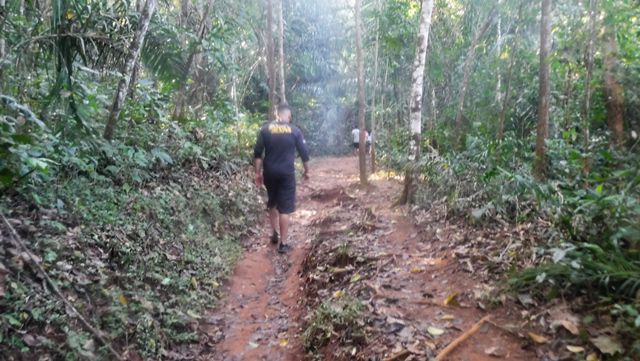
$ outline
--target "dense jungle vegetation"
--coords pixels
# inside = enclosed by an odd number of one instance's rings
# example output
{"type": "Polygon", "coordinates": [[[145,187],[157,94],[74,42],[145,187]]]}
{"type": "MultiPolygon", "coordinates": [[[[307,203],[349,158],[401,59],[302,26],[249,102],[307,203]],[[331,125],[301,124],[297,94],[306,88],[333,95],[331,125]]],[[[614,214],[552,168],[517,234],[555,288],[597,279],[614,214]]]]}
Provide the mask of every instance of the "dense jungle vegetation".
{"type": "Polygon", "coordinates": [[[561,297],[580,306],[585,316],[610,327],[610,348],[602,351],[604,357],[636,359],[640,353],[640,61],[640,3],[636,0],[313,0],[132,0],[0,0],[0,355],[0,359],[78,360],[83,359],[173,359],[173,350],[198,341],[194,325],[220,298],[220,285],[242,251],[240,239],[253,232],[263,204],[248,172],[253,142],[260,125],[273,117],[272,106],[284,100],[291,106],[295,123],[304,131],[313,156],[348,153],[352,127],[371,128],[376,145],[360,179],[365,183],[372,166],[405,175],[409,180],[403,198],[414,212],[444,202],[451,214],[480,226],[497,223],[515,229],[520,224],[535,223],[540,235],[531,259],[513,261],[507,287],[517,292],[530,292],[538,301],[561,297]]]}

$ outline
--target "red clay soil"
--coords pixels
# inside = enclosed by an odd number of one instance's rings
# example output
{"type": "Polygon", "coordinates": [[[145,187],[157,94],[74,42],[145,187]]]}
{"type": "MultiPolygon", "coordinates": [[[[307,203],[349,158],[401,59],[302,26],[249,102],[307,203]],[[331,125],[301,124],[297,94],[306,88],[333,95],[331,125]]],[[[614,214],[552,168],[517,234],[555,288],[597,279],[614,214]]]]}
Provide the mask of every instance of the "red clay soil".
{"type": "MultiPolygon", "coordinates": [[[[357,185],[357,160],[353,158],[327,158],[312,161],[312,180],[300,185],[298,192],[298,210],[293,217],[291,241],[294,250],[288,255],[279,255],[268,241],[269,232],[266,221],[255,238],[247,241],[246,249],[225,287],[225,297],[220,307],[213,311],[204,326],[211,343],[197,360],[243,360],[296,361],[309,359],[302,347],[300,338],[307,314],[313,311],[314,300],[305,299],[311,294],[306,288],[312,287],[302,269],[311,252],[318,252],[319,248],[311,243],[319,237],[331,238],[342,237],[359,247],[358,254],[368,254],[378,266],[376,273],[365,273],[361,282],[375,289],[367,294],[371,316],[381,321],[370,323],[366,345],[358,346],[349,357],[327,350],[321,359],[357,359],[386,360],[403,353],[397,360],[425,360],[432,357],[484,316],[490,314],[496,325],[486,324],[475,334],[457,347],[447,360],[537,360],[536,354],[517,328],[520,317],[512,307],[494,308],[487,312],[477,306],[476,294],[482,289],[478,281],[455,260],[445,235],[429,235],[414,225],[405,208],[393,207],[393,201],[400,191],[401,183],[387,177],[372,177],[371,186],[362,188],[357,185]],[[389,318],[402,323],[403,332],[387,332],[382,329],[389,318]],[[441,336],[433,336],[426,331],[430,327],[445,331],[441,336]],[[445,306],[442,301],[453,294],[458,294],[453,303],[445,306]],[[368,221],[357,220],[355,215],[363,215],[368,221]],[[372,230],[363,231],[363,223],[372,230]]],[[[331,298],[332,293],[324,292],[324,299],[331,298]]]]}

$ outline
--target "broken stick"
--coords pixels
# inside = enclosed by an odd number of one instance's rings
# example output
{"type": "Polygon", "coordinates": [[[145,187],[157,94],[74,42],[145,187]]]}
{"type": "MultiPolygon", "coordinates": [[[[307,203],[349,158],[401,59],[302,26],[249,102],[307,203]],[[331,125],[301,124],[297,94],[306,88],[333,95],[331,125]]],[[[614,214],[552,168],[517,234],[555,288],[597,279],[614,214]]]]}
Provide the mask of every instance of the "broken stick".
{"type": "Polygon", "coordinates": [[[483,323],[490,320],[491,316],[487,315],[474,324],[471,328],[466,331],[453,341],[438,354],[435,359],[437,361],[442,361],[457,347],[463,342],[469,338],[479,330],[483,323]]]}

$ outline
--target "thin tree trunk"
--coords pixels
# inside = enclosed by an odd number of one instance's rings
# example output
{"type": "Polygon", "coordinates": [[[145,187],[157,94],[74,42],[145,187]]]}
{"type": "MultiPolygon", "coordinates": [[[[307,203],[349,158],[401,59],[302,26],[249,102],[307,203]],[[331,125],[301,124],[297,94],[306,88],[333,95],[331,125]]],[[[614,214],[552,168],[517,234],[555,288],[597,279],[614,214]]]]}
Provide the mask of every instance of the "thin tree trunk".
{"type": "Polygon", "coordinates": [[[586,176],[590,171],[589,147],[590,139],[591,113],[592,81],[594,54],[593,48],[595,39],[596,6],[596,0],[589,0],[589,33],[587,41],[586,56],[585,95],[584,101],[582,130],[583,136],[583,172],[586,176]]]}
{"type": "Polygon", "coordinates": [[[146,0],[141,16],[139,25],[130,45],[126,60],[122,70],[122,77],[119,82],[114,99],[110,115],[105,128],[103,136],[106,140],[111,141],[113,137],[118,119],[123,106],[131,78],[134,65],[138,58],[156,6],[156,0],[146,0]]]}
{"type": "MultiPolygon", "coordinates": [[[[374,173],[376,172],[376,157],[375,136],[377,135],[376,100],[378,81],[379,52],[379,20],[380,19],[376,18],[376,25],[375,29],[376,33],[375,41],[374,68],[373,80],[372,101],[371,124],[371,143],[370,147],[371,167],[371,172],[374,173]]],[[[380,10],[380,0],[377,0],[376,3],[377,10],[380,10]]]]}
{"type": "Polygon", "coordinates": [[[189,0],[180,0],[180,23],[182,26],[186,26],[188,21],[189,11],[189,0]]]}
{"type": "Polygon", "coordinates": [[[366,158],[366,144],[365,111],[365,91],[364,68],[364,62],[362,45],[361,0],[356,0],[355,5],[356,35],[357,71],[358,93],[358,123],[360,131],[359,134],[359,164],[360,182],[362,185],[366,185],[368,181],[366,158]]]}
{"type": "Polygon", "coordinates": [[[415,196],[415,173],[414,169],[415,165],[420,158],[421,152],[422,118],[422,108],[424,77],[424,73],[426,62],[426,54],[428,46],[428,41],[434,2],[433,0],[422,0],[422,7],[417,42],[415,62],[413,67],[409,117],[410,121],[410,131],[411,135],[409,151],[409,163],[405,176],[404,188],[399,203],[402,204],[413,203],[415,196]]]}
{"type": "Polygon", "coordinates": [[[519,46],[520,37],[519,36],[520,25],[522,18],[523,3],[521,3],[518,12],[518,24],[516,27],[514,34],[514,39],[510,53],[509,64],[506,77],[505,92],[501,100],[501,108],[499,116],[499,120],[498,141],[501,143],[504,139],[506,117],[511,90],[511,81],[515,64],[517,59],[516,52],[519,46]]]}
{"type": "MultiPolygon", "coordinates": [[[[174,120],[182,117],[185,104],[187,100],[187,81],[191,72],[191,68],[199,51],[198,47],[194,47],[190,53],[186,63],[183,75],[183,80],[182,84],[176,93],[176,103],[173,115],[174,120]]],[[[198,44],[201,44],[206,34],[207,26],[207,21],[210,12],[214,5],[216,0],[209,0],[203,11],[203,15],[197,31],[198,39],[198,44]]]]}
{"type": "Polygon", "coordinates": [[[549,109],[550,103],[550,71],[549,56],[551,49],[551,0],[542,0],[541,7],[540,47],[539,93],[538,118],[535,159],[534,164],[534,175],[538,180],[542,180],[546,177],[547,167],[546,151],[545,142],[548,136],[549,109]]]}
{"type": "Polygon", "coordinates": [[[564,130],[567,131],[571,128],[571,121],[572,109],[571,105],[573,94],[573,68],[571,63],[569,62],[567,66],[568,68],[565,81],[564,92],[563,106],[564,114],[564,130]]]}
{"type": "Polygon", "coordinates": [[[434,86],[432,82],[431,89],[431,119],[428,124],[429,128],[428,129],[431,133],[435,127],[435,126],[437,119],[437,101],[436,97],[435,84],[434,86]]]}
{"type": "Polygon", "coordinates": [[[269,105],[268,118],[270,121],[274,120],[276,100],[276,82],[275,61],[273,35],[273,19],[272,0],[266,0],[267,22],[266,36],[267,58],[267,72],[269,92],[269,105]]]}
{"type": "MultiPolygon", "coordinates": [[[[5,58],[6,54],[6,45],[4,35],[5,37],[4,30],[4,25],[6,21],[6,17],[8,16],[6,9],[6,0],[0,0],[0,16],[1,14],[0,23],[0,62],[5,58]]],[[[4,75],[2,70],[2,66],[0,66],[0,91],[4,85],[4,75]]]]}
{"type": "Polygon", "coordinates": [[[379,123],[384,127],[387,125],[386,120],[386,101],[385,103],[386,97],[386,92],[388,81],[388,58],[385,63],[385,69],[383,81],[381,89],[381,99],[380,106],[381,110],[380,117],[380,121],[379,123]]]}
{"type": "Polygon", "coordinates": [[[278,6],[279,14],[278,30],[279,36],[279,95],[281,103],[287,103],[286,92],[286,81],[285,64],[284,41],[284,13],[283,15],[284,0],[279,0],[279,8],[278,6]]]}
{"type": "MultiPolygon", "coordinates": [[[[498,57],[499,60],[501,58],[503,41],[502,28],[502,17],[500,13],[498,13],[497,26],[497,34],[496,45],[498,57]]],[[[501,104],[502,96],[502,75],[500,71],[498,71],[497,74],[496,90],[495,99],[495,104],[501,104]]],[[[498,0],[498,6],[501,7],[502,0],[498,0]]]]}
{"type": "Polygon", "coordinates": [[[604,65],[604,77],[605,99],[607,114],[607,123],[612,135],[612,144],[619,148],[623,146],[625,141],[624,136],[624,90],[617,78],[618,66],[618,46],[616,36],[615,28],[608,27],[605,33],[604,46],[605,50],[604,65]]]}
{"type": "Polygon", "coordinates": [[[463,74],[463,79],[460,91],[456,116],[455,121],[455,141],[456,147],[459,146],[462,139],[463,132],[462,130],[463,126],[462,122],[463,118],[464,105],[471,71],[472,66],[475,60],[475,55],[478,43],[491,24],[493,18],[494,10],[491,11],[481,26],[475,34],[465,60],[463,74]]]}

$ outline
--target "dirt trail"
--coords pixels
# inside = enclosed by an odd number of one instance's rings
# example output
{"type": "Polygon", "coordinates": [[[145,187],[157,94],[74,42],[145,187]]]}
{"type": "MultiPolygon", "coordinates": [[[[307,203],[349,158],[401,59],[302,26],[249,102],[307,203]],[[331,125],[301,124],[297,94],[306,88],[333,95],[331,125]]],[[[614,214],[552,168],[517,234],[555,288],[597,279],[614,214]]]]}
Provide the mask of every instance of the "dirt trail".
{"type": "MultiPolygon", "coordinates": [[[[292,220],[291,242],[295,250],[283,257],[269,244],[267,227],[246,244],[246,250],[225,288],[225,298],[222,305],[212,313],[203,327],[210,340],[209,346],[198,360],[240,360],[297,361],[307,359],[300,342],[305,319],[320,302],[331,298],[335,290],[344,290],[363,300],[367,306],[366,341],[343,346],[336,340],[317,348],[325,359],[345,360],[350,359],[384,360],[398,355],[397,360],[421,360],[430,358],[487,313],[476,306],[477,294],[485,289],[454,257],[445,221],[436,232],[416,227],[404,208],[393,208],[392,203],[400,188],[400,182],[374,175],[368,188],[358,186],[356,158],[321,158],[312,163],[313,176],[311,181],[298,188],[298,210],[292,220]],[[326,273],[327,266],[335,264],[336,250],[346,244],[353,262],[345,262],[345,278],[326,273]],[[454,294],[456,298],[447,307],[441,302],[454,294]],[[445,333],[436,337],[430,333],[435,327],[445,333]],[[361,281],[353,282],[355,274],[361,281]],[[358,263],[355,256],[364,262],[358,263]]],[[[489,311],[500,328],[487,324],[475,335],[456,349],[448,360],[537,360],[534,351],[524,349],[517,317],[506,308],[489,311]]]]}

